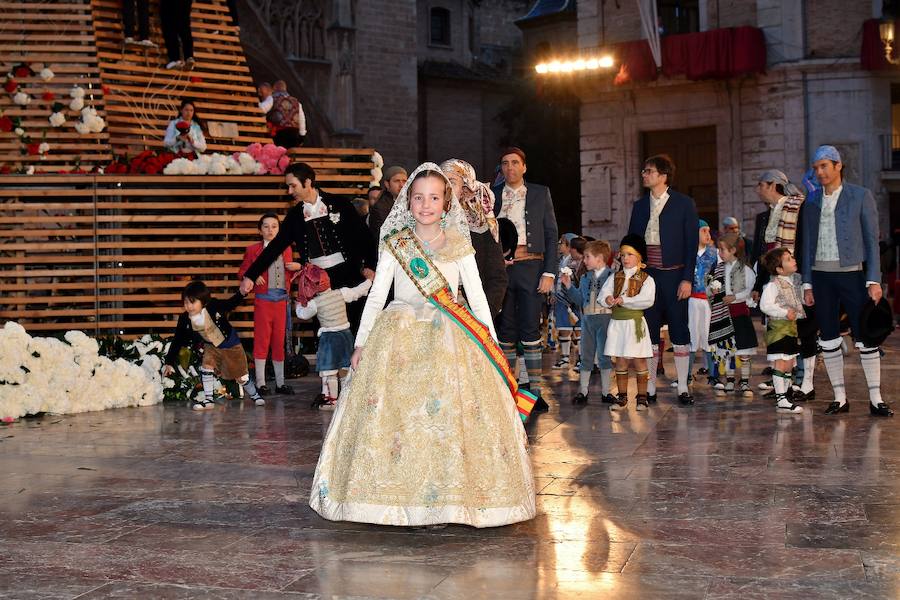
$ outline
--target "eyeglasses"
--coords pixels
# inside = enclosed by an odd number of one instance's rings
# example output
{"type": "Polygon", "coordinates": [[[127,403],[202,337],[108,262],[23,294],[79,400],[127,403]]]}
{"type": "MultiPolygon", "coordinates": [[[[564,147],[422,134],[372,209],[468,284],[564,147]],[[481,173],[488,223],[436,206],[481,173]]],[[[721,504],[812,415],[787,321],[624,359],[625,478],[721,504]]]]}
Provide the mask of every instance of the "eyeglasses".
{"type": "Polygon", "coordinates": [[[644,168],[641,170],[641,174],[643,175],[655,173],[659,172],[655,169],[649,168],[644,168]]]}

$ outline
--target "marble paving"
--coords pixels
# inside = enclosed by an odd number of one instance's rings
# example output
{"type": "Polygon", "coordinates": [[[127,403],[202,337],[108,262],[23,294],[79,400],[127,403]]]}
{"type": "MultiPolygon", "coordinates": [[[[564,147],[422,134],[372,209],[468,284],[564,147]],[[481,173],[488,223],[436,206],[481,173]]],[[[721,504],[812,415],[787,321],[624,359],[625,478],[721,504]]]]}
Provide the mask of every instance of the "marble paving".
{"type": "MultiPolygon", "coordinates": [[[[484,531],[454,525],[441,530],[413,530],[323,521],[307,507],[310,482],[330,415],[307,407],[319,384],[313,376],[294,382],[296,397],[273,397],[264,409],[234,402],[200,414],[175,405],[25,420],[0,428],[0,598],[184,598],[273,599],[277,598],[612,599],[899,598],[900,588],[900,420],[869,417],[862,374],[855,355],[847,361],[851,414],[832,418],[821,414],[830,399],[821,364],[817,373],[818,397],[803,415],[779,416],[764,398],[717,398],[703,385],[695,386],[696,406],[680,408],[667,386],[650,412],[611,414],[597,399],[583,409],[571,406],[577,374],[552,372],[549,399],[553,408],[529,425],[540,514],[531,522],[484,531]]],[[[900,335],[888,342],[883,374],[885,397],[899,410],[900,335]]]]}

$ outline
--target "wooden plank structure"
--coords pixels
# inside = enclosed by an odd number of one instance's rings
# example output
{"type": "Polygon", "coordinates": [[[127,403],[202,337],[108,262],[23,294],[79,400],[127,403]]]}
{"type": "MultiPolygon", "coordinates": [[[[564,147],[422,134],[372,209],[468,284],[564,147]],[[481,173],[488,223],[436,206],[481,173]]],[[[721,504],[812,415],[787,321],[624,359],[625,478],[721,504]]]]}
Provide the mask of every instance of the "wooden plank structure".
{"type": "MultiPolygon", "coordinates": [[[[268,176],[173,177],[169,176],[49,176],[29,178],[26,187],[20,177],[0,177],[0,321],[15,320],[31,331],[56,332],[77,328],[91,334],[121,334],[130,338],[150,331],[170,335],[180,309],[180,290],[191,278],[202,278],[220,295],[237,291],[237,270],[246,247],[259,240],[256,224],[260,215],[270,210],[283,215],[288,206],[280,178],[268,176]]],[[[241,330],[252,330],[252,301],[248,300],[237,312],[233,321],[241,330]]]]}
{"type": "MultiPolygon", "coordinates": [[[[164,70],[163,49],[146,53],[122,45],[120,0],[0,1],[0,76],[15,63],[49,67],[57,75],[48,83],[36,76],[19,79],[33,98],[28,108],[14,106],[9,95],[0,91],[0,108],[6,116],[21,118],[24,127],[49,143],[52,150],[44,157],[22,154],[23,144],[14,133],[0,133],[0,167],[12,165],[17,172],[36,165],[37,175],[0,175],[0,322],[14,319],[32,331],[53,332],[80,329],[94,335],[119,334],[129,338],[149,332],[170,333],[180,309],[180,289],[193,277],[204,278],[217,294],[234,293],[237,270],[246,247],[258,240],[257,219],[267,210],[283,215],[289,209],[282,176],[158,176],[48,173],[107,164],[114,155],[161,148],[165,128],[182,96],[192,96],[203,118],[236,124],[239,134],[234,140],[209,140],[210,151],[228,153],[244,149],[249,142],[269,142],[237,34],[223,0],[193,0],[192,18],[197,66],[192,72],[164,70]],[[106,131],[82,137],[70,126],[50,128],[48,102],[33,100],[49,90],[67,104],[74,83],[90,91],[85,100],[108,122],[106,131]]],[[[328,192],[350,196],[363,196],[371,179],[373,149],[293,148],[292,159],[307,162],[317,170],[317,185],[328,192]]],[[[249,299],[232,320],[241,331],[252,330],[249,299]]],[[[151,20],[153,40],[163,46],[155,17],[151,20]]]]}

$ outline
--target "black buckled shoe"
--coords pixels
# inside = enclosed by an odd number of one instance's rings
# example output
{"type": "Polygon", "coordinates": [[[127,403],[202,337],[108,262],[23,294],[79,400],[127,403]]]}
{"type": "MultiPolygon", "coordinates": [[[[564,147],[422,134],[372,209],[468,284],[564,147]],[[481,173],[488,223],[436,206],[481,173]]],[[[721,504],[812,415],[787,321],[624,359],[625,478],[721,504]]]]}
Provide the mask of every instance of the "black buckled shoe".
{"type": "Polygon", "coordinates": [[[808,394],[798,390],[793,392],[791,400],[796,403],[803,402],[811,401],[815,399],[815,390],[811,390],[808,394]]]}
{"type": "Polygon", "coordinates": [[[626,410],[628,402],[628,398],[626,394],[619,394],[614,402],[610,406],[608,410],[613,411],[626,410]]]}
{"type": "Polygon", "coordinates": [[[824,412],[824,414],[829,415],[844,413],[849,413],[849,402],[845,402],[844,404],[840,404],[836,401],[832,401],[829,405],[824,412]]]}
{"type": "Polygon", "coordinates": [[[604,395],[602,398],[602,403],[607,404],[611,404],[616,402],[616,397],[612,394],[611,393],[604,395]]]}
{"type": "Polygon", "coordinates": [[[647,400],[649,404],[656,404],[657,402],[657,395],[658,394],[655,393],[651,394],[647,394],[647,400]]]}
{"type": "Polygon", "coordinates": [[[572,400],[572,405],[582,406],[588,404],[588,397],[580,392],[574,396],[572,400]]]}
{"type": "Polygon", "coordinates": [[[648,400],[647,399],[647,395],[643,394],[638,394],[636,397],[636,411],[644,411],[649,410],[648,400]]]}
{"type": "Polygon", "coordinates": [[[870,410],[870,414],[873,416],[887,417],[891,417],[895,414],[886,403],[880,402],[877,407],[870,402],[869,406],[870,410]]]}
{"type": "Polygon", "coordinates": [[[315,398],[311,404],[310,408],[316,410],[317,410],[326,403],[326,397],[324,393],[319,393],[315,398]]]}
{"type": "Polygon", "coordinates": [[[537,395],[537,399],[531,413],[544,413],[549,411],[549,406],[543,398],[539,395],[537,395]]]}
{"type": "Polygon", "coordinates": [[[257,392],[262,396],[266,396],[271,394],[271,391],[269,387],[265,385],[264,385],[257,387],[257,392]]]}
{"type": "Polygon", "coordinates": [[[275,388],[275,393],[279,394],[290,395],[294,394],[294,391],[292,387],[286,384],[281,385],[275,388]]]}
{"type": "Polygon", "coordinates": [[[678,399],[679,403],[684,406],[689,406],[694,404],[694,399],[692,395],[686,392],[679,394],[678,399]]]}

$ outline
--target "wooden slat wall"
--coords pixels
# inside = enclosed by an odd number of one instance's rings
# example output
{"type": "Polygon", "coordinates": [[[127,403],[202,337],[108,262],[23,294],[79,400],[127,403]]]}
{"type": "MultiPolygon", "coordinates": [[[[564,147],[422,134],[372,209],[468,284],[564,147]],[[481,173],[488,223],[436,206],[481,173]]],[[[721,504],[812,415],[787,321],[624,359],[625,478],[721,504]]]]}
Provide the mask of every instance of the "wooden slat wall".
{"type": "Polygon", "coordinates": [[[252,142],[268,142],[264,117],[258,109],[255,87],[245,60],[237,29],[233,24],[224,0],[194,0],[192,7],[192,29],[196,66],[192,71],[166,70],[166,51],[159,26],[157,1],[151,2],[151,37],[160,49],[145,51],[132,46],[124,47],[119,0],[90,0],[101,79],[110,91],[106,98],[110,139],[115,152],[133,154],[142,150],[160,148],[167,123],[177,115],[177,107],[184,96],[195,100],[198,114],[208,121],[232,122],[238,126],[239,136],[235,139],[208,139],[209,152],[231,152],[242,149],[252,142]]]}
{"type": "Polygon", "coordinates": [[[27,108],[14,105],[11,95],[0,89],[0,111],[8,117],[21,117],[23,126],[34,142],[46,141],[52,147],[45,158],[24,154],[24,145],[13,132],[0,133],[0,164],[15,170],[33,165],[37,171],[54,171],[71,168],[75,163],[81,161],[90,167],[99,162],[108,162],[111,157],[108,133],[81,135],[75,131],[74,125],[81,115],[68,109],[70,88],[76,84],[86,89],[85,106],[93,106],[101,117],[106,118],[94,37],[90,3],[74,0],[70,2],[24,1],[0,1],[0,75],[5,75],[17,63],[40,64],[51,69],[56,75],[49,83],[38,77],[16,78],[21,88],[33,97],[27,108]],[[50,127],[48,119],[54,102],[40,98],[46,90],[55,93],[56,100],[65,104],[66,124],[59,128],[50,127]]]}
{"type": "MultiPolygon", "coordinates": [[[[237,271],[246,247],[259,239],[255,224],[262,213],[272,210],[283,215],[288,207],[281,176],[200,177],[137,176],[104,176],[0,177],[0,322],[14,319],[31,331],[54,332],[79,329],[93,335],[114,333],[131,337],[150,332],[170,334],[180,309],[180,290],[191,277],[202,277],[218,294],[230,294],[237,290],[237,271]]],[[[248,299],[231,321],[250,336],[252,300],[248,299]]],[[[336,191],[345,185],[339,175],[322,174],[323,188],[336,191]]]]}

